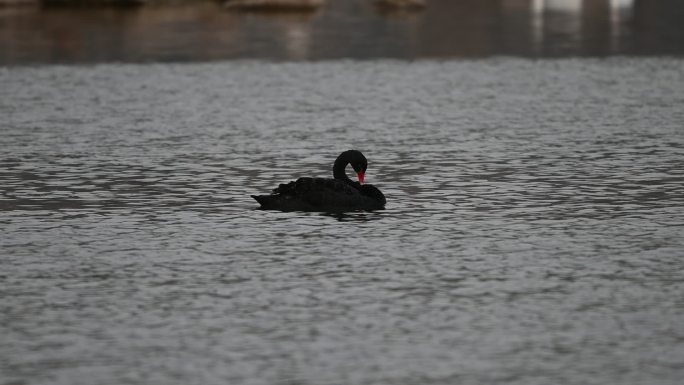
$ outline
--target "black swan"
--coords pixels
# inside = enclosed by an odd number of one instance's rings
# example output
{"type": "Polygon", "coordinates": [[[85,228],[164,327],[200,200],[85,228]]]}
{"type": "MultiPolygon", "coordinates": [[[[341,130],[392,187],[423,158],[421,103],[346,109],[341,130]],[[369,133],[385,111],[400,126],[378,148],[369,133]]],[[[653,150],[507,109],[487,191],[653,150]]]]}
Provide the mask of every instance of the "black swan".
{"type": "Polygon", "coordinates": [[[286,184],[280,184],[270,195],[252,196],[264,209],[287,211],[314,211],[337,212],[366,210],[365,211],[384,209],[386,199],[380,190],[371,185],[363,184],[368,162],[361,152],[356,150],[348,150],[339,155],[333,166],[333,179],[303,177],[286,184]],[[346,177],[345,168],[349,163],[358,175],[359,182],[355,182],[346,177]]]}

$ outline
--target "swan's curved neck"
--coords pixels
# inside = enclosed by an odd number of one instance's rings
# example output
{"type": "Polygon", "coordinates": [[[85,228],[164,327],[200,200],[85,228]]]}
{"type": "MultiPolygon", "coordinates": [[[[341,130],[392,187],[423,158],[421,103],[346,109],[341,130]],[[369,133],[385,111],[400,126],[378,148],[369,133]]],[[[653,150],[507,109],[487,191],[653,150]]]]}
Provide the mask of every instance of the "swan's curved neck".
{"type": "Polygon", "coordinates": [[[346,174],[345,170],[347,165],[350,163],[341,156],[336,159],[336,160],[333,166],[333,175],[334,179],[337,179],[342,180],[346,182],[351,182],[351,181],[346,174]]]}

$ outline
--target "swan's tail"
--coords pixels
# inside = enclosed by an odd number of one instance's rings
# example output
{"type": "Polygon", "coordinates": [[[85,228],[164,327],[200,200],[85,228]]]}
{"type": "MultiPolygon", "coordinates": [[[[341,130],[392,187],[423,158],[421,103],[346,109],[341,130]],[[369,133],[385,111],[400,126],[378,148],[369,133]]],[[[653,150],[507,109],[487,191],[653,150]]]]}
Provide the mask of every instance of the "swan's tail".
{"type": "Polygon", "coordinates": [[[270,202],[271,202],[271,197],[267,195],[258,196],[254,195],[251,195],[251,197],[255,199],[261,206],[263,208],[264,208],[268,207],[270,202]]]}

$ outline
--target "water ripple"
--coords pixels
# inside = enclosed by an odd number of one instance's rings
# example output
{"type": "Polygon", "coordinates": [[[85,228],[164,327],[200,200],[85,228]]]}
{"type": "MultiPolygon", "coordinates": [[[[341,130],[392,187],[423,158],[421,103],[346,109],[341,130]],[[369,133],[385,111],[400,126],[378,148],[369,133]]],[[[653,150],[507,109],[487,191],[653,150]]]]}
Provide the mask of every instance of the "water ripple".
{"type": "Polygon", "coordinates": [[[504,58],[479,61],[405,63],[389,61],[298,63],[239,62],[189,65],[105,65],[89,67],[9,68],[2,72],[3,139],[0,143],[0,263],[0,325],[3,381],[41,384],[150,383],[481,383],[503,384],[566,383],[676,384],[682,377],[684,263],[681,258],[684,236],[684,154],[682,61],[671,59],[634,59],[530,61],[504,58]],[[249,194],[262,193],[299,176],[327,176],[336,154],[354,146],[369,157],[368,181],[382,189],[388,200],[387,210],[369,213],[284,213],[257,210],[249,194]]]}

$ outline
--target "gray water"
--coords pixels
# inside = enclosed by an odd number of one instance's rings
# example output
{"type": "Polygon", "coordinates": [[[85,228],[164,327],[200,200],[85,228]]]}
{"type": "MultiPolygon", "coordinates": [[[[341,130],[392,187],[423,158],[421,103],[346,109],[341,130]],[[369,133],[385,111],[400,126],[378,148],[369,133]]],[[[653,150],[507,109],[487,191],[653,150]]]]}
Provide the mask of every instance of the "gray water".
{"type": "Polygon", "coordinates": [[[228,63],[19,67],[0,70],[0,253],[0,384],[681,384],[684,372],[684,63],[681,59],[533,60],[495,58],[471,61],[270,63],[241,61],[228,63]],[[349,148],[361,149],[369,159],[368,180],[384,192],[389,202],[385,211],[336,215],[260,211],[250,197],[300,176],[328,176],[335,156],[349,148]]]}

